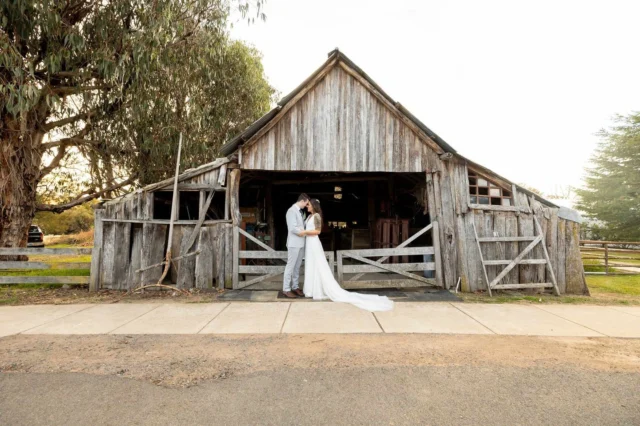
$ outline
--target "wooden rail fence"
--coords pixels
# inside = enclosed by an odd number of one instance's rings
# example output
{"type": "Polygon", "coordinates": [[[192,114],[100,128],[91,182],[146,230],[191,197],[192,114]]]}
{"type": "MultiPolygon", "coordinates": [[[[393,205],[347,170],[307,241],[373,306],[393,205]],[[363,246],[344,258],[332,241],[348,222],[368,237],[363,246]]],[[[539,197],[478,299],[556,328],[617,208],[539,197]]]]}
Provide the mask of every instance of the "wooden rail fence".
{"type": "MultiPolygon", "coordinates": [[[[21,271],[32,270],[78,269],[85,269],[89,270],[91,266],[91,262],[80,262],[52,263],[28,261],[6,261],[0,260],[0,272],[11,270],[17,270],[21,271]]],[[[89,284],[90,276],[6,276],[0,275],[0,285],[15,284],[89,284]]],[[[44,255],[48,256],[75,255],[83,255],[92,254],[92,248],[0,248],[0,259],[6,256],[25,256],[44,255]]]]}
{"type": "MultiPolygon", "coordinates": [[[[256,238],[241,228],[236,226],[234,229],[234,241],[236,241],[234,248],[234,266],[233,289],[241,289],[270,279],[284,273],[288,256],[288,251],[277,251],[256,238]],[[256,250],[240,250],[240,236],[242,236],[264,249],[264,251],[256,250]],[[283,264],[277,265],[244,265],[240,263],[242,259],[279,261],[283,264]],[[247,275],[252,275],[252,278],[246,278],[247,275]],[[241,277],[245,277],[246,279],[240,281],[241,277]]],[[[334,252],[324,252],[333,274],[334,268],[334,252]]]]}
{"type": "MultiPolygon", "coordinates": [[[[580,250],[583,260],[603,260],[604,272],[585,272],[585,274],[596,275],[602,274],[609,275],[614,274],[610,269],[623,268],[633,268],[637,270],[627,269],[622,272],[622,274],[629,275],[640,274],[640,242],[624,242],[589,240],[580,240],[580,250]],[[637,260],[637,263],[624,263],[631,260],[637,260]],[[629,248],[629,246],[635,247],[637,248],[629,248]]],[[[586,265],[591,266],[592,264],[586,265]]]]}

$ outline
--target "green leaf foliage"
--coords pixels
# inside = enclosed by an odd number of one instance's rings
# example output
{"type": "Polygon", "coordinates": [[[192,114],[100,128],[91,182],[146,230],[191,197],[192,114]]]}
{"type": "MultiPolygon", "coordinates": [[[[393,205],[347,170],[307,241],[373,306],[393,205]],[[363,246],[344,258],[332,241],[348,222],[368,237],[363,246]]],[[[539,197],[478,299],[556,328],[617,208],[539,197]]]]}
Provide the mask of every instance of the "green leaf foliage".
{"type": "Polygon", "coordinates": [[[91,203],[87,203],[70,209],[58,214],[58,213],[49,212],[45,211],[36,213],[33,223],[39,225],[45,234],[50,235],[59,235],[76,234],[80,232],[87,231],[93,227],[94,221],[94,211],[91,203]]]}
{"type": "Polygon", "coordinates": [[[616,125],[607,130],[601,130],[599,134],[601,141],[592,159],[593,166],[586,170],[587,174],[585,179],[586,189],[577,190],[580,200],[578,208],[586,212],[589,217],[603,224],[597,231],[603,238],[613,240],[640,241],[640,113],[634,113],[627,116],[617,116],[616,125]]]}
{"type": "Polygon", "coordinates": [[[55,172],[71,154],[82,157],[88,170],[85,190],[108,187],[120,178],[135,176],[139,185],[161,179],[172,173],[179,132],[184,133],[183,168],[213,160],[224,142],[268,110],[275,92],[265,79],[259,52],[241,42],[230,40],[227,29],[229,15],[234,8],[239,9],[247,19],[261,18],[261,0],[250,2],[242,0],[10,0],[0,2],[0,101],[2,143],[13,144],[16,154],[25,158],[41,158],[42,175],[35,179],[38,184],[44,176],[55,172]],[[15,131],[21,131],[20,141],[16,140],[15,131]]]}

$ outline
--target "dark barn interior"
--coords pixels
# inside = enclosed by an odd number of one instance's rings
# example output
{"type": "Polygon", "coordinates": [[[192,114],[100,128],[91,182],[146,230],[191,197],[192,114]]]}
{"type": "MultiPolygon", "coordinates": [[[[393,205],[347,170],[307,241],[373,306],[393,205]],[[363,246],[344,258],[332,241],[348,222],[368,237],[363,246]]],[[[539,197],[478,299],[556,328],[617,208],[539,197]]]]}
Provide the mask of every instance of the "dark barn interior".
{"type": "MultiPolygon", "coordinates": [[[[240,186],[240,206],[243,221],[241,227],[251,234],[277,250],[286,250],[287,227],[285,218],[286,212],[303,192],[319,200],[323,211],[323,231],[320,235],[325,251],[394,247],[418,230],[428,225],[430,221],[425,199],[424,175],[420,173],[316,173],[251,171],[243,173],[240,186]]],[[[415,240],[414,245],[431,245],[431,237],[428,233],[415,240]]],[[[248,241],[244,249],[256,250],[255,244],[248,241]]]]}

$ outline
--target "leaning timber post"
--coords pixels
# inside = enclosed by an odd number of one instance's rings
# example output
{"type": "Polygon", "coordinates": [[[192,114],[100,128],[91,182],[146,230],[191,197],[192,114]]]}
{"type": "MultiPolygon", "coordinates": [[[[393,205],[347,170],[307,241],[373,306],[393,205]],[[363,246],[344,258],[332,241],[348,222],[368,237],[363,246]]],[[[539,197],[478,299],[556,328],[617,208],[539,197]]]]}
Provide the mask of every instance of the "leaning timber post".
{"type": "Polygon", "coordinates": [[[230,170],[228,192],[230,193],[229,198],[230,203],[229,204],[233,228],[233,245],[232,249],[233,255],[233,262],[232,285],[234,289],[238,287],[239,279],[239,255],[240,239],[238,229],[241,223],[239,195],[241,170],[237,168],[230,170]]]}
{"type": "Polygon", "coordinates": [[[608,244],[605,243],[604,245],[605,255],[605,275],[608,275],[609,273],[609,257],[608,244]]]}
{"type": "Polygon", "coordinates": [[[172,253],[172,241],[173,237],[174,223],[179,217],[179,198],[178,183],[181,154],[182,144],[182,134],[180,132],[176,164],[173,187],[173,194],[170,219],[168,234],[167,247],[165,258],[165,263],[162,274],[156,284],[161,285],[169,270],[171,265],[172,253]]]}
{"type": "Polygon", "coordinates": [[[94,245],[92,251],[90,276],[89,289],[91,291],[95,291],[99,290],[101,286],[100,278],[101,270],[100,272],[101,267],[103,227],[104,209],[96,209],[94,213],[94,245]]]}

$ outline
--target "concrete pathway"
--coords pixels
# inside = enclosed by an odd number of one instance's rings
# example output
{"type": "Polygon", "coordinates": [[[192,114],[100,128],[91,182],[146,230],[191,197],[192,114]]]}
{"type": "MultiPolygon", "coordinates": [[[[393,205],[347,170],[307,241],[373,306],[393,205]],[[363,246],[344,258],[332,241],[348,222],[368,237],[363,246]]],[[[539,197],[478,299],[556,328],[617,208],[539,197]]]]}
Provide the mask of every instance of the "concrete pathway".
{"type": "Polygon", "coordinates": [[[294,303],[288,302],[233,302],[227,303],[190,304],[43,305],[8,307],[0,307],[0,337],[17,334],[180,334],[337,333],[409,333],[521,335],[542,336],[578,336],[640,338],[640,307],[486,304],[404,302],[396,303],[394,311],[371,314],[350,305],[328,302],[294,303]]]}

